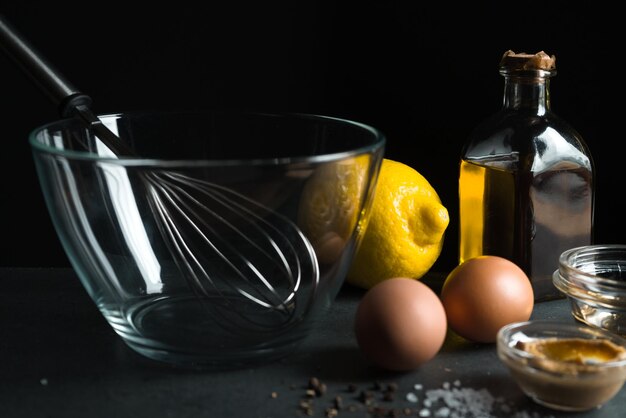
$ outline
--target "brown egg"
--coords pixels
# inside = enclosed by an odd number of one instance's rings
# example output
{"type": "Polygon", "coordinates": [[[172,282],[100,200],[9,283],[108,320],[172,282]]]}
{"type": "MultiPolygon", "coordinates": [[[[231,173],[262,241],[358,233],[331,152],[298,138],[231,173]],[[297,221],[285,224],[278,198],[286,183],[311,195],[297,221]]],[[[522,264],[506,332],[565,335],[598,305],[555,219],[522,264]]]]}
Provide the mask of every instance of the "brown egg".
{"type": "Polygon", "coordinates": [[[355,319],[355,332],[358,344],[367,359],[372,363],[384,369],[398,371],[406,371],[414,369],[435,356],[443,344],[447,329],[446,317],[444,309],[438,296],[427,285],[414,279],[404,278],[392,278],[381,282],[373,287],[365,294],[358,307],[355,319]]]}
{"type": "Polygon", "coordinates": [[[447,315],[448,326],[460,336],[473,341],[488,343],[495,342],[498,330],[503,326],[513,322],[529,320],[534,304],[534,293],[528,277],[517,265],[506,259],[495,256],[480,256],[466,261],[455,268],[447,277],[441,292],[441,299],[447,315]]]}

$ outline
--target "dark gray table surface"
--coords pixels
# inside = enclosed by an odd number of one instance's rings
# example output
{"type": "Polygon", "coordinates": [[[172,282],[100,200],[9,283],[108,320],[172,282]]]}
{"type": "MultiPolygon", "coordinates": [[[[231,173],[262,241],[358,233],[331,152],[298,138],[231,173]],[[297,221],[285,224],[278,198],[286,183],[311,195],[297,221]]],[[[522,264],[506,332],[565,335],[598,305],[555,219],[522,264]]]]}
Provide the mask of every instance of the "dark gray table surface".
{"type": "MultiPolygon", "coordinates": [[[[328,387],[324,394],[312,400],[313,416],[326,417],[336,395],[341,397],[344,405],[337,417],[417,416],[429,412],[431,416],[473,416],[542,417],[546,416],[607,417],[626,417],[626,388],[602,408],[580,414],[562,413],[538,406],[524,396],[497,357],[494,344],[473,344],[450,333],[441,351],[434,359],[411,372],[403,373],[384,372],[371,367],[360,354],[352,329],[354,313],[364,291],[345,285],[329,312],[315,331],[294,354],[277,362],[249,369],[214,372],[180,369],[145,359],[127,348],[96,309],[71,269],[0,269],[0,417],[151,417],[291,417],[308,416],[299,404],[303,400],[310,377],[316,377],[328,387]],[[359,393],[371,390],[376,411],[369,410],[359,398],[359,393]],[[483,405],[475,405],[472,411],[453,402],[469,398],[482,400],[483,405]],[[391,384],[398,385],[392,400],[384,400],[384,389],[391,384]],[[417,403],[407,400],[408,393],[416,395],[417,403]],[[427,393],[437,400],[428,406],[427,393]],[[440,398],[455,393],[447,403],[440,398]],[[348,391],[350,385],[356,386],[356,392],[348,391]],[[493,403],[491,409],[485,406],[486,401],[493,403]]],[[[567,302],[561,300],[536,304],[532,318],[572,321],[567,302]]]]}

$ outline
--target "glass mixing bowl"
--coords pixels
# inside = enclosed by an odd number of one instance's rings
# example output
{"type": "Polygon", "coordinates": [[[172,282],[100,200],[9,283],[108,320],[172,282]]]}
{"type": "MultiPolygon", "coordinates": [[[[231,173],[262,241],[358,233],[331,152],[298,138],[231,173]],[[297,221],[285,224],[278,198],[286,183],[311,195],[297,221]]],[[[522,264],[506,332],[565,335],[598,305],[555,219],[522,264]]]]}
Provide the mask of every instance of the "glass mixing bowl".
{"type": "Polygon", "coordinates": [[[102,122],[141,157],[117,156],[76,119],[60,120],[35,129],[29,139],[49,213],[65,251],[82,284],[109,324],[132,349],[149,358],[186,366],[209,368],[229,368],[271,361],[291,353],[315,326],[315,319],[329,307],[343,283],[366,224],[386,141],[377,129],[352,121],[315,115],[285,115],[206,112],[139,112],[98,116],[102,122]]]}

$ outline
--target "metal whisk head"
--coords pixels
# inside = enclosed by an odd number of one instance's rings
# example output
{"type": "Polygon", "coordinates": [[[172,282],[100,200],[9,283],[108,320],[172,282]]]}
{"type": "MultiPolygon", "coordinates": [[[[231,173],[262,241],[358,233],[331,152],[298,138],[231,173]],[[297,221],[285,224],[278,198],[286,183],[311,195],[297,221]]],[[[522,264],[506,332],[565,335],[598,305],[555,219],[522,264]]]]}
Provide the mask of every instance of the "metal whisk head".
{"type": "Polygon", "coordinates": [[[238,320],[261,328],[265,326],[273,328],[288,323],[296,311],[297,303],[303,304],[304,300],[297,300],[296,295],[306,280],[306,286],[316,285],[319,275],[315,253],[310,243],[294,223],[272,210],[228,188],[171,171],[143,173],[143,179],[148,191],[148,200],[160,231],[178,267],[192,289],[201,300],[210,301],[207,305],[209,310],[223,316],[225,308],[229,313],[229,321],[238,320]],[[242,309],[242,301],[248,305],[248,309],[242,309]]]}

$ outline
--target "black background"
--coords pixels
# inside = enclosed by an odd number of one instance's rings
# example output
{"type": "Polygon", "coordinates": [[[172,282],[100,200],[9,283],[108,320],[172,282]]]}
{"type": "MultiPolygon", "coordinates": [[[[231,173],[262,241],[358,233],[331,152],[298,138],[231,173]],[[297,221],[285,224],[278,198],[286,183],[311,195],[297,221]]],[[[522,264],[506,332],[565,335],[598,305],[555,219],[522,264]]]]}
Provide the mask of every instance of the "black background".
{"type": "MultiPolygon", "coordinates": [[[[623,189],[624,115],[622,69],[617,60],[622,58],[623,23],[617,22],[620,13],[599,1],[583,7],[571,2],[498,2],[458,6],[451,3],[393,2],[327,2],[294,1],[289,3],[257,2],[206,2],[192,5],[181,2],[164,2],[144,7],[115,2],[85,3],[78,7],[60,2],[20,1],[1,5],[0,12],[51,62],[80,89],[94,98],[94,111],[102,113],[152,109],[236,109],[314,113],[353,119],[383,130],[388,140],[385,156],[408,164],[427,177],[452,215],[442,254],[435,268],[446,271],[455,265],[457,256],[458,212],[457,189],[459,149],[474,126],[501,106],[503,81],[496,68],[503,51],[534,52],[541,50],[556,55],[558,74],[551,84],[553,110],[577,129],[587,142],[596,163],[596,243],[623,243],[626,226],[618,199],[623,189]]],[[[26,137],[37,126],[57,118],[56,109],[5,55],[0,54],[0,266],[69,266],[43,203],[26,137]]]]}

